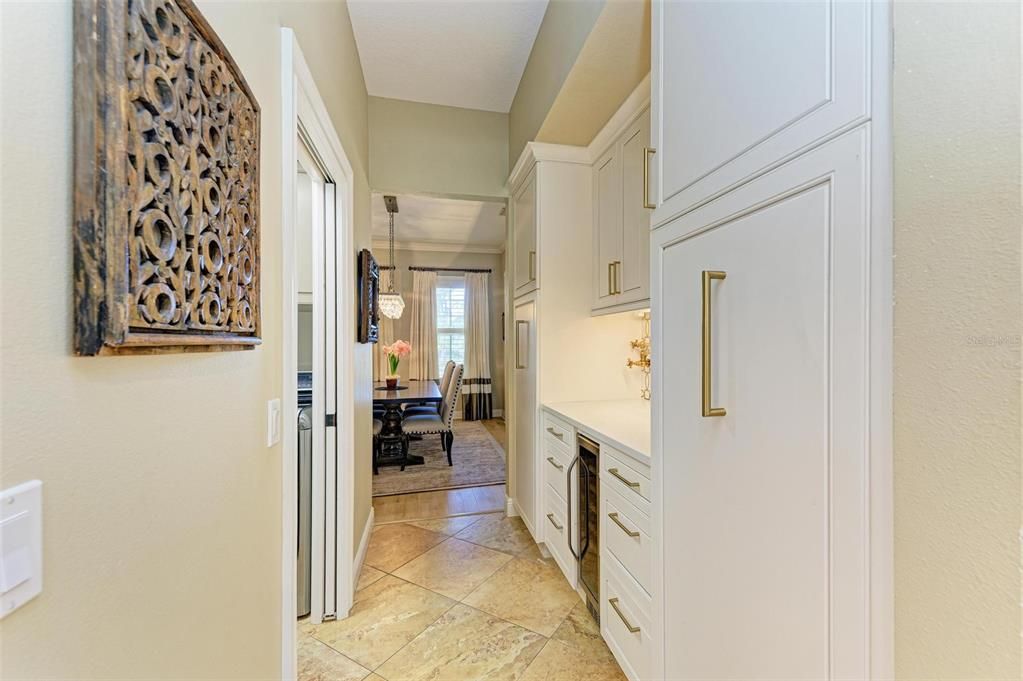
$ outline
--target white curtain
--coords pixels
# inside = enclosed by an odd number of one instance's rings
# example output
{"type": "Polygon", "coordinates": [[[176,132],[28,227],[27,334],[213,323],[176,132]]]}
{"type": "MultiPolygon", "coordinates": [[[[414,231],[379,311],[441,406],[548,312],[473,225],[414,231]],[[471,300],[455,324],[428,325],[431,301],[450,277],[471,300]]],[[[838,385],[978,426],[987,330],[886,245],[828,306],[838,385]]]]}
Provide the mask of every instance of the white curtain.
{"type": "Polygon", "coordinates": [[[378,341],[374,347],[373,375],[374,381],[382,381],[388,372],[387,359],[386,355],[383,351],[383,346],[392,344],[396,339],[394,331],[394,324],[393,320],[380,314],[379,318],[378,337],[378,341]]]}
{"type": "Polygon", "coordinates": [[[466,273],[465,278],[465,369],[462,383],[464,420],[492,419],[492,387],[489,351],[489,331],[490,327],[489,310],[488,273],[466,273]]]}
{"type": "Polygon", "coordinates": [[[413,286],[410,315],[410,342],[412,346],[411,354],[408,359],[407,378],[414,380],[439,379],[437,352],[436,300],[437,274],[431,271],[413,271],[413,286]]]}

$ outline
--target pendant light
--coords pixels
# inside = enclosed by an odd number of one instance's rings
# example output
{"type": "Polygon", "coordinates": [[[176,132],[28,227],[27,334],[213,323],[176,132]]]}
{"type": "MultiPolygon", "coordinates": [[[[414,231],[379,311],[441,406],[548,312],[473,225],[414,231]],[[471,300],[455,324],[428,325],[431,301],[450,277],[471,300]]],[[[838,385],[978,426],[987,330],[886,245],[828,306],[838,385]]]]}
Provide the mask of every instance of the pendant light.
{"type": "Polygon", "coordinates": [[[389,253],[388,288],[387,292],[378,294],[378,304],[380,313],[387,318],[396,319],[401,318],[405,305],[402,296],[394,290],[394,275],[396,268],[394,249],[394,216],[398,211],[396,196],[383,196],[385,206],[389,215],[389,253]]]}

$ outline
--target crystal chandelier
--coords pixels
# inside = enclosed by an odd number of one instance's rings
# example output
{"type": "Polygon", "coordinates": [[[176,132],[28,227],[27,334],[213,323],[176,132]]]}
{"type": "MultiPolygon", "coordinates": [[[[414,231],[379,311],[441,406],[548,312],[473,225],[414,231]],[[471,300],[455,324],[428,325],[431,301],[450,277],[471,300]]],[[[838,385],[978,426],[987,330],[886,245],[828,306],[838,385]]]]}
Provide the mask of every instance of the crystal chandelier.
{"type": "Polygon", "coordinates": [[[385,196],[384,200],[389,216],[389,253],[388,288],[387,292],[378,295],[378,306],[381,314],[387,318],[396,319],[401,318],[405,305],[402,296],[394,290],[394,275],[396,268],[394,249],[394,215],[398,210],[396,196],[385,196]]]}

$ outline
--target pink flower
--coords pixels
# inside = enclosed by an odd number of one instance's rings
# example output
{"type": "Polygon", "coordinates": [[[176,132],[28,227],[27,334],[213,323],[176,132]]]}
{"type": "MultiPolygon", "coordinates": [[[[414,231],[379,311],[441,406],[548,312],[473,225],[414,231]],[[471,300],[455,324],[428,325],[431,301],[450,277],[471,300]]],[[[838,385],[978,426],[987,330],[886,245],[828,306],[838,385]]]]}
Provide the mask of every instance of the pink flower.
{"type": "Polygon", "coordinates": [[[393,355],[399,358],[407,357],[410,353],[412,348],[410,344],[403,340],[396,340],[390,345],[385,345],[382,349],[385,354],[393,355]]]}

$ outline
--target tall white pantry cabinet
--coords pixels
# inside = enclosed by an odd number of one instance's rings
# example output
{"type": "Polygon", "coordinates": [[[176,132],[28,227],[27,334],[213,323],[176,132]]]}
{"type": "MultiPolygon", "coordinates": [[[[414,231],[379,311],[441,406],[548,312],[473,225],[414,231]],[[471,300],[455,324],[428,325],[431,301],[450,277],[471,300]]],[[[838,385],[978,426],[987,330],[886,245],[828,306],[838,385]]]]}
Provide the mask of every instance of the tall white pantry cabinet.
{"type": "Polygon", "coordinates": [[[890,318],[890,6],[884,2],[654,2],[652,42],[652,194],[651,297],[653,316],[653,519],[657,548],[651,619],[657,632],[651,677],[678,680],[872,678],[892,673],[891,627],[890,318]]]}

